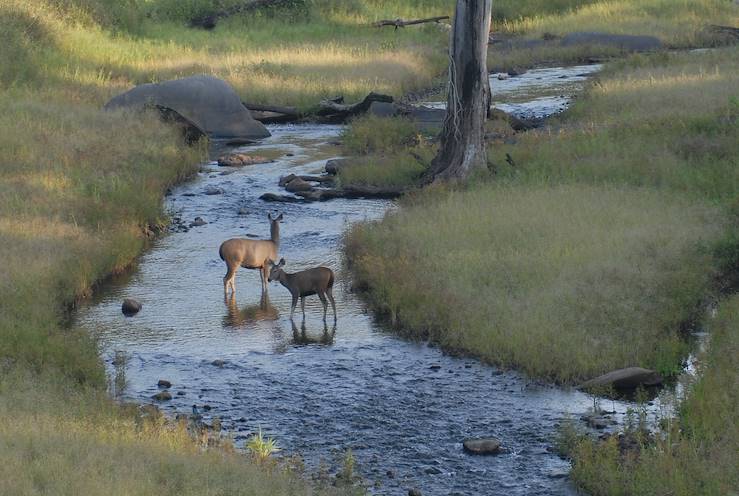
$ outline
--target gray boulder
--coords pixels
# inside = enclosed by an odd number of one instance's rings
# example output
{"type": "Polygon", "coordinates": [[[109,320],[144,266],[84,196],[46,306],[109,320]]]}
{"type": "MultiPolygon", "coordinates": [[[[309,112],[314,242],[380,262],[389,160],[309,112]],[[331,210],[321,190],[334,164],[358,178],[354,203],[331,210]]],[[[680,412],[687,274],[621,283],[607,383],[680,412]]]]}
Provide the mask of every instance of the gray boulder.
{"type": "Polygon", "coordinates": [[[599,45],[612,46],[626,51],[637,52],[655,50],[662,47],[660,40],[653,36],[612,34],[597,32],[576,32],[565,35],[559,43],[563,46],[594,45],[599,45]]]}
{"type": "Polygon", "coordinates": [[[311,184],[304,180],[299,177],[295,177],[289,182],[285,185],[285,189],[290,192],[307,191],[311,190],[313,187],[311,184]]]}
{"type": "Polygon", "coordinates": [[[463,447],[466,452],[477,455],[489,455],[496,454],[500,452],[501,445],[500,441],[494,438],[481,438],[477,439],[465,439],[463,442],[463,447]]]}
{"type": "Polygon", "coordinates": [[[172,110],[194,125],[210,137],[219,138],[258,139],[270,136],[269,131],[259,122],[252,118],[251,114],[243,105],[240,98],[229,84],[222,80],[211,76],[199,75],[157,83],[142,84],[110,100],[104,108],[108,110],[122,108],[140,109],[153,106],[172,110]]]}
{"type": "Polygon", "coordinates": [[[618,390],[626,390],[635,389],[641,386],[646,387],[662,385],[663,378],[655,371],[638,367],[630,367],[613,371],[585,382],[578,387],[581,389],[589,389],[611,387],[618,390]]]}

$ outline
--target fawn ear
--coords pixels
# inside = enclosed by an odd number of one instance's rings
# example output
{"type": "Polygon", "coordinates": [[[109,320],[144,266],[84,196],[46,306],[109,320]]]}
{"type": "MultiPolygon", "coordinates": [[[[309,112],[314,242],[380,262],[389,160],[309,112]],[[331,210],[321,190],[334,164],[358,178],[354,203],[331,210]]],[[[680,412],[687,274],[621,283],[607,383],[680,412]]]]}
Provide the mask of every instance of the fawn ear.
{"type": "Polygon", "coordinates": [[[283,219],[283,215],[282,213],[274,220],[278,221],[282,221],[283,219]]]}
{"type": "Polygon", "coordinates": [[[281,259],[278,266],[284,266],[285,264],[286,263],[284,258],[281,258],[281,259]]]}
{"type": "Polygon", "coordinates": [[[273,220],[271,214],[272,213],[268,213],[268,218],[271,222],[273,220]]]}

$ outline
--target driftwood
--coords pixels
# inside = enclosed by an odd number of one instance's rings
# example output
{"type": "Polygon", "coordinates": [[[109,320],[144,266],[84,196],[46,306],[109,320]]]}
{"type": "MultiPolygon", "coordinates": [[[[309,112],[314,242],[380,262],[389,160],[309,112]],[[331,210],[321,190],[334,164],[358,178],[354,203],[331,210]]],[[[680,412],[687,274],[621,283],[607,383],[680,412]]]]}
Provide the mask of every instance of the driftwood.
{"type": "Polygon", "coordinates": [[[426,23],[437,23],[443,20],[449,19],[449,16],[439,16],[435,17],[423,19],[409,20],[404,20],[400,18],[393,20],[380,20],[372,24],[376,27],[390,26],[394,26],[395,29],[402,28],[410,25],[414,25],[426,23]]]}
{"type": "Polygon", "coordinates": [[[273,124],[299,121],[303,116],[295,107],[289,107],[269,105],[251,104],[253,103],[241,102],[250,112],[253,118],[265,124],[273,124]]]}
{"type": "Polygon", "coordinates": [[[371,92],[360,102],[353,104],[343,104],[343,97],[331,99],[327,99],[320,102],[319,108],[315,114],[318,116],[319,122],[328,123],[342,123],[354,116],[367,112],[370,108],[373,102],[393,103],[393,97],[391,96],[371,92]]]}
{"type": "Polygon", "coordinates": [[[269,7],[289,4],[290,0],[253,0],[234,6],[197,17],[190,20],[190,27],[198,27],[209,30],[214,28],[219,19],[225,18],[234,15],[252,11],[265,7],[269,7]]]}

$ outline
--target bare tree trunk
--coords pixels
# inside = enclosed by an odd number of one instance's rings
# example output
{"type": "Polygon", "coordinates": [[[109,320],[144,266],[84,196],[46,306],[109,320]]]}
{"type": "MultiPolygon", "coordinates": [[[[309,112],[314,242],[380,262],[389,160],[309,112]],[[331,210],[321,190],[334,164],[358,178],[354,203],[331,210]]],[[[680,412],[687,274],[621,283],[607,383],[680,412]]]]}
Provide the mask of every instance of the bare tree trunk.
{"type": "Polygon", "coordinates": [[[457,0],[454,23],[450,41],[450,60],[447,105],[447,112],[440,137],[441,147],[425,177],[426,182],[433,182],[467,178],[474,169],[486,167],[486,152],[484,144],[484,126],[487,116],[491,97],[489,79],[487,68],[487,47],[491,20],[492,0],[457,0]]]}

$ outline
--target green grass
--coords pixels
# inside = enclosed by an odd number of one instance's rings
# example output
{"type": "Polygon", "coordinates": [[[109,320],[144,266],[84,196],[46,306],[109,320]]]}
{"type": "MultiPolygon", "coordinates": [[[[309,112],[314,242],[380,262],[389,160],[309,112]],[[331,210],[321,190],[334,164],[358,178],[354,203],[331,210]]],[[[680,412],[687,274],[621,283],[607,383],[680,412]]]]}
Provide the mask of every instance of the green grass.
{"type": "Polygon", "coordinates": [[[735,420],[735,413],[739,404],[738,376],[735,362],[739,352],[739,297],[735,296],[721,304],[717,318],[709,322],[711,332],[709,350],[701,359],[701,376],[691,388],[688,397],[680,406],[680,419],[669,419],[655,443],[642,446],[640,450],[625,457],[621,456],[615,438],[605,443],[597,443],[585,437],[576,442],[570,454],[575,459],[572,478],[591,495],[660,495],[685,496],[731,494],[739,485],[739,476],[735,466],[739,449],[739,426],[735,420]]]}
{"type": "Polygon", "coordinates": [[[516,367],[534,376],[561,382],[574,382],[616,368],[635,364],[671,373],[685,350],[678,333],[680,323],[689,318],[708,286],[712,263],[708,248],[724,232],[718,210],[668,194],[644,189],[578,185],[552,187],[547,185],[511,186],[483,185],[464,192],[423,193],[420,199],[407,201],[398,213],[388,216],[382,223],[358,227],[349,237],[348,248],[357,277],[371,288],[371,301],[405,332],[430,338],[449,349],[463,351],[505,367],[516,367]]]}
{"type": "Polygon", "coordinates": [[[660,370],[668,375],[677,371],[686,346],[679,333],[680,325],[691,319],[730,255],[716,255],[719,244],[732,245],[727,210],[737,199],[739,184],[735,93],[737,48],[728,48],[709,54],[636,56],[608,70],[553,130],[525,133],[516,145],[493,145],[488,156],[496,176],[465,191],[431,191],[407,200],[400,211],[380,223],[357,227],[348,237],[347,248],[358,280],[370,288],[370,299],[391,321],[411,334],[430,337],[448,347],[559,382],[574,382],[614,368],[636,365],[660,370]],[[511,153],[516,167],[506,164],[505,153],[511,153]]]}

